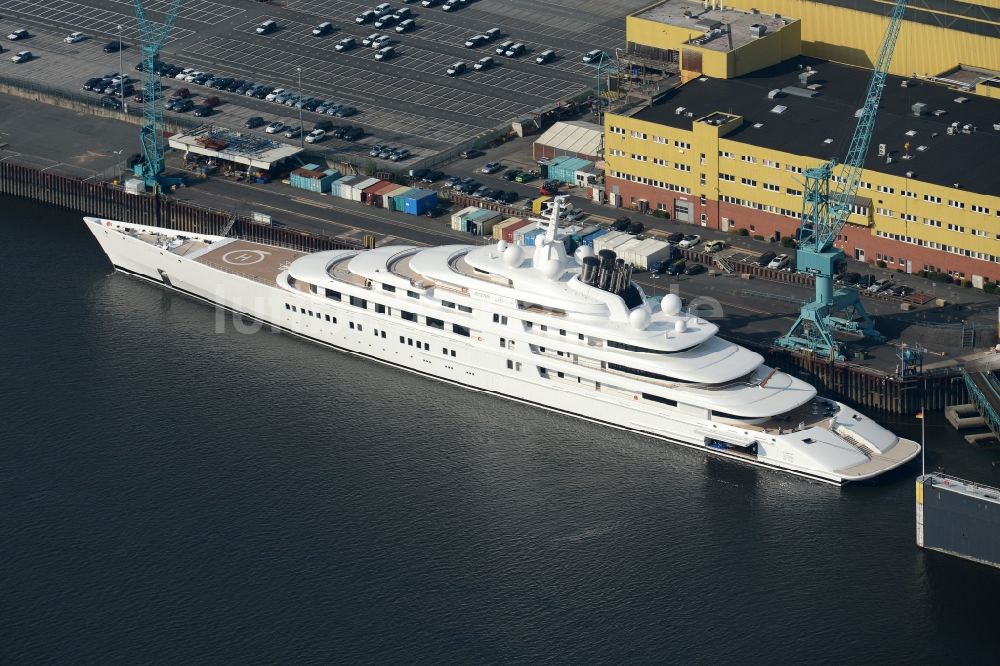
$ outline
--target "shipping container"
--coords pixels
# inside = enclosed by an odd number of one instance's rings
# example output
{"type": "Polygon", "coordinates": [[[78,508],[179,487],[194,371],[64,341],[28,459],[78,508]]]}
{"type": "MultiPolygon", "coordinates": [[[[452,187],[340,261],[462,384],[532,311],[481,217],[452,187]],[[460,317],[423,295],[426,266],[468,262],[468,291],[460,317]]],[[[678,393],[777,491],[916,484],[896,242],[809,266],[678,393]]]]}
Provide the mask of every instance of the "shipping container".
{"type": "Polygon", "coordinates": [[[393,197],[400,196],[412,189],[411,187],[403,185],[395,185],[395,186],[382,194],[382,207],[389,210],[392,210],[393,201],[393,197]]]}
{"type": "Polygon", "coordinates": [[[404,195],[404,212],[413,215],[422,215],[435,208],[438,203],[438,196],[436,191],[427,189],[418,189],[410,193],[404,195]]]}
{"type": "Polygon", "coordinates": [[[593,248],[594,246],[595,240],[601,238],[609,233],[609,229],[598,229],[598,230],[587,235],[582,238],[582,243],[589,246],[593,248]]]}
{"type": "Polygon", "coordinates": [[[671,259],[677,254],[676,248],[666,242],[653,239],[653,244],[647,246],[643,249],[644,254],[635,265],[643,270],[649,270],[652,265],[658,261],[663,261],[671,259]]]}
{"type": "Polygon", "coordinates": [[[351,176],[344,179],[338,180],[339,186],[337,196],[344,199],[352,199],[352,190],[353,186],[367,179],[365,176],[351,176]]]}
{"type": "Polygon", "coordinates": [[[306,190],[316,192],[329,192],[332,183],[340,177],[340,172],[332,169],[320,170],[319,165],[309,165],[292,171],[289,178],[290,184],[293,188],[306,190]]]}
{"type": "Polygon", "coordinates": [[[361,180],[350,185],[349,190],[349,197],[344,197],[361,203],[364,190],[380,181],[380,179],[372,177],[361,177],[361,180]]]}
{"type": "Polygon", "coordinates": [[[364,188],[361,192],[361,202],[367,204],[371,204],[373,197],[375,197],[377,192],[385,187],[389,183],[387,181],[379,179],[374,183],[364,188]]]}
{"type": "Polygon", "coordinates": [[[385,193],[396,190],[399,186],[389,181],[382,181],[382,183],[376,188],[367,192],[367,198],[365,202],[369,205],[381,208],[385,207],[385,193]]]}
{"type": "Polygon", "coordinates": [[[623,232],[609,230],[608,233],[594,239],[593,245],[595,252],[599,252],[602,250],[607,248],[609,244],[612,245],[618,244],[631,237],[623,232]]]}
{"type": "Polygon", "coordinates": [[[525,219],[520,219],[504,229],[502,233],[502,239],[506,241],[509,244],[515,244],[515,233],[520,230],[534,224],[532,221],[525,219]]]}
{"type": "Polygon", "coordinates": [[[624,257],[628,256],[631,250],[646,241],[637,239],[633,236],[628,240],[614,247],[609,248],[616,252],[617,257],[622,258],[627,263],[631,263],[624,257]]]}
{"type": "Polygon", "coordinates": [[[531,209],[534,214],[540,214],[544,203],[552,199],[550,196],[540,196],[532,201],[531,209]]]}
{"type": "Polygon", "coordinates": [[[640,267],[641,259],[639,258],[645,256],[644,254],[646,246],[652,243],[656,243],[655,239],[642,239],[640,243],[636,245],[631,245],[627,251],[618,255],[622,258],[622,259],[636,267],[640,267]]]}
{"type": "Polygon", "coordinates": [[[494,226],[501,221],[502,217],[500,211],[484,210],[480,210],[468,216],[467,218],[465,231],[471,234],[484,236],[490,234],[494,226]]]}
{"type": "Polygon", "coordinates": [[[469,206],[451,215],[451,228],[455,230],[462,230],[462,227],[468,215],[480,209],[475,206],[469,206]]]}
{"type": "Polygon", "coordinates": [[[516,217],[508,217],[493,227],[493,238],[498,241],[503,239],[503,230],[524,218],[516,217]]]}
{"type": "Polygon", "coordinates": [[[561,161],[555,165],[550,163],[548,171],[548,178],[556,180],[571,185],[577,185],[577,180],[576,175],[578,171],[593,167],[593,162],[581,158],[571,157],[561,161]]]}
{"type": "Polygon", "coordinates": [[[415,192],[420,188],[413,188],[411,187],[404,191],[393,195],[390,201],[390,206],[391,210],[399,212],[404,212],[405,208],[405,198],[415,192]]]}

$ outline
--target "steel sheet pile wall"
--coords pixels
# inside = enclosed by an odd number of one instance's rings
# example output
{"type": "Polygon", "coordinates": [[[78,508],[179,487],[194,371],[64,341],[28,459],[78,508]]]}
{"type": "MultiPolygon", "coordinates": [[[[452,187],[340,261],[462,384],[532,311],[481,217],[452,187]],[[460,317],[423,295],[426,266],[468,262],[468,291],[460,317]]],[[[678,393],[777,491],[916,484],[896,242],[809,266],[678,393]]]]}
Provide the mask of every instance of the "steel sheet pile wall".
{"type": "MultiPolygon", "coordinates": [[[[0,161],[0,193],[68,209],[87,215],[131,223],[148,224],[181,231],[219,235],[229,227],[233,217],[230,213],[147,193],[141,194],[126,193],[124,189],[105,182],[92,182],[48,172],[43,172],[33,167],[0,161]]],[[[303,232],[290,228],[255,223],[248,219],[240,217],[231,226],[229,235],[247,240],[274,244],[309,251],[336,249],[356,249],[360,246],[325,236],[303,232]]]]}

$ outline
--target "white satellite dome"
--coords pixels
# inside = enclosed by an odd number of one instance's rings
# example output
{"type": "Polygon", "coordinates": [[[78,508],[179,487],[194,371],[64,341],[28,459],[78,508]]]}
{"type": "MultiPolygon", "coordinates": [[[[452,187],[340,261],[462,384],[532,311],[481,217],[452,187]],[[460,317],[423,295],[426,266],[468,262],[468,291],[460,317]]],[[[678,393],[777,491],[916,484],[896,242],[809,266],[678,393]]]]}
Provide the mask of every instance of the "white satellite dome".
{"type": "Polygon", "coordinates": [[[582,245],[578,247],[574,254],[575,259],[579,265],[583,265],[583,258],[595,256],[595,253],[592,247],[588,245],[582,245]]]}
{"type": "Polygon", "coordinates": [[[661,308],[664,313],[668,315],[675,315],[679,313],[683,305],[680,297],[676,294],[668,294],[661,299],[661,308]]]}
{"type": "Polygon", "coordinates": [[[554,258],[545,262],[543,270],[544,275],[552,281],[562,274],[563,270],[562,262],[554,258]]]}
{"type": "Polygon", "coordinates": [[[509,245],[503,253],[503,259],[506,265],[512,267],[516,267],[521,264],[523,257],[523,253],[520,246],[516,245],[509,245]]]}
{"type": "Polygon", "coordinates": [[[680,333],[684,333],[687,329],[687,320],[682,318],[675,321],[674,328],[675,332],[680,333]]]}
{"type": "Polygon", "coordinates": [[[650,313],[645,307],[634,309],[630,314],[629,319],[630,325],[637,330],[644,330],[649,326],[651,319],[650,313]]]}
{"type": "Polygon", "coordinates": [[[534,245],[537,247],[542,246],[546,241],[544,233],[540,233],[534,237],[534,245]]]}
{"type": "Polygon", "coordinates": [[[502,239],[498,241],[496,248],[501,254],[504,253],[508,246],[508,242],[502,239]]]}

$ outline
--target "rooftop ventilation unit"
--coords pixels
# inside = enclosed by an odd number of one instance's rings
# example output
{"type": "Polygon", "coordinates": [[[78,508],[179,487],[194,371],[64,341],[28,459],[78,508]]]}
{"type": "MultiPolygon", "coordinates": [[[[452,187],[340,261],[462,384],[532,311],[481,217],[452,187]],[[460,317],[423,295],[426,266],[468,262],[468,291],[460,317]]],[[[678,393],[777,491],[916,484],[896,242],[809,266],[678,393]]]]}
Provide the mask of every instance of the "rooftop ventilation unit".
{"type": "Polygon", "coordinates": [[[915,173],[911,171],[907,171],[906,173],[906,177],[909,178],[913,178],[915,174],[915,173]]]}
{"type": "Polygon", "coordinates": [[[993,129],[996,131],[1000,131],[1000,123],[994,123],[993,125],[993,129]]]}
{"type": "Polygon", "coordinates": [[[801,72],[798,76],[800,82],[802,86],[808,85],[808,79],[816,72],[810,68],[805,71],[801,72]]]}
{"type": "Polygon", "coordinates": [[[782,105],[777,105],[771,109],[770,112],[772,113],[779,114],[783,114],[787,109],[787,107],[782,105]]]}
{"type": "Polygon", "coordinates": [[[938,109],[932,112],[935,117],[939,117],[944,115],[948,112],[947,111],[942,109],[938,109]]]}
{"type": "Polygon", "coordinates": [[[907,130],[904,134],[907,136],[912,137],[916,135],[918,133],[914,130],[907,130]]]}
{"type": "Polygon", "coordinates": [[[962,97],[955,98],[954,101],[955,103],[962,104],[968,101],[968,97],[960,96],[962,97]]]}
{"type": "Polygon", "coordinates": [[[680,106],[675,109],[675,115],[682,115],[686,109],[686,107],[680,106]]]}
{"type": "Polygon", "coordinates": [[[763,123],[754,123],[753,126],[753,128],[758,129],[762,127],[763,127],[763,123]]]}
{"type": "Polygon", "coordinates": [[[831,138],[826,138],[828,139],[824,139],[823,143],[826,144],[831,144],[833,143],[833,139],[831,138]]]}
{"type": "Polygon", "coordinates": [[[781,90],[779,89],[773,89],[768,92],[767,98],[772,100],[780,96],[781,96],[781,90]]]}
{"type": "Polygon", "coordinates": [[[926,109],[927,105],[926,103],[919,102],[913,104],[911,108],[914,116],[919,116],[923,115],[926,109]]]}
{"type": "Polygon", "coordinates": [[[758,9],[754,8],[751,8],[750,10],[751,14],[756,15],[757,15],[760,13],[758,9]]]}
{"type": "Polygon", "coordinates": [[[782,92],[792,96],[807,98],[812,98],[820,94],[816,91],[796,86],[789,86],[782,89],[782,92]]]}
{"type": "Polygon", "coordinates": [[[749,29],[751,37],[758,39],[764,36],[766,29],[766,25],[760,24],[752,24],[749,29]]]}

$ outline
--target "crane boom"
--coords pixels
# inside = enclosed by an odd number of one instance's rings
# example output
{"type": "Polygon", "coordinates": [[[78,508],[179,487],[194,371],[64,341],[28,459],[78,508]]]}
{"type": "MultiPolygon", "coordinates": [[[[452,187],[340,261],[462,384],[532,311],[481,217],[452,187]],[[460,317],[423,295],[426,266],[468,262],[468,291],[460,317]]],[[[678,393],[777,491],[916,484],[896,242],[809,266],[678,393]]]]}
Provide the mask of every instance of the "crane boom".
{"type": "Polygon", "coordinates": [[[829,227],[823,231],[818,230],[817,248],[824,249],[832,245],[850,214],[851,207],[859,186],[864,163],[870,145],[879,106],[885,86],[888,67],[893,54],[907,4],[907,0],[897,0],[889,20],[889,25],[870,80],[864,105],[860,112],[855,130],[844,162],[843,185],[832,198],[829,227]]]}

